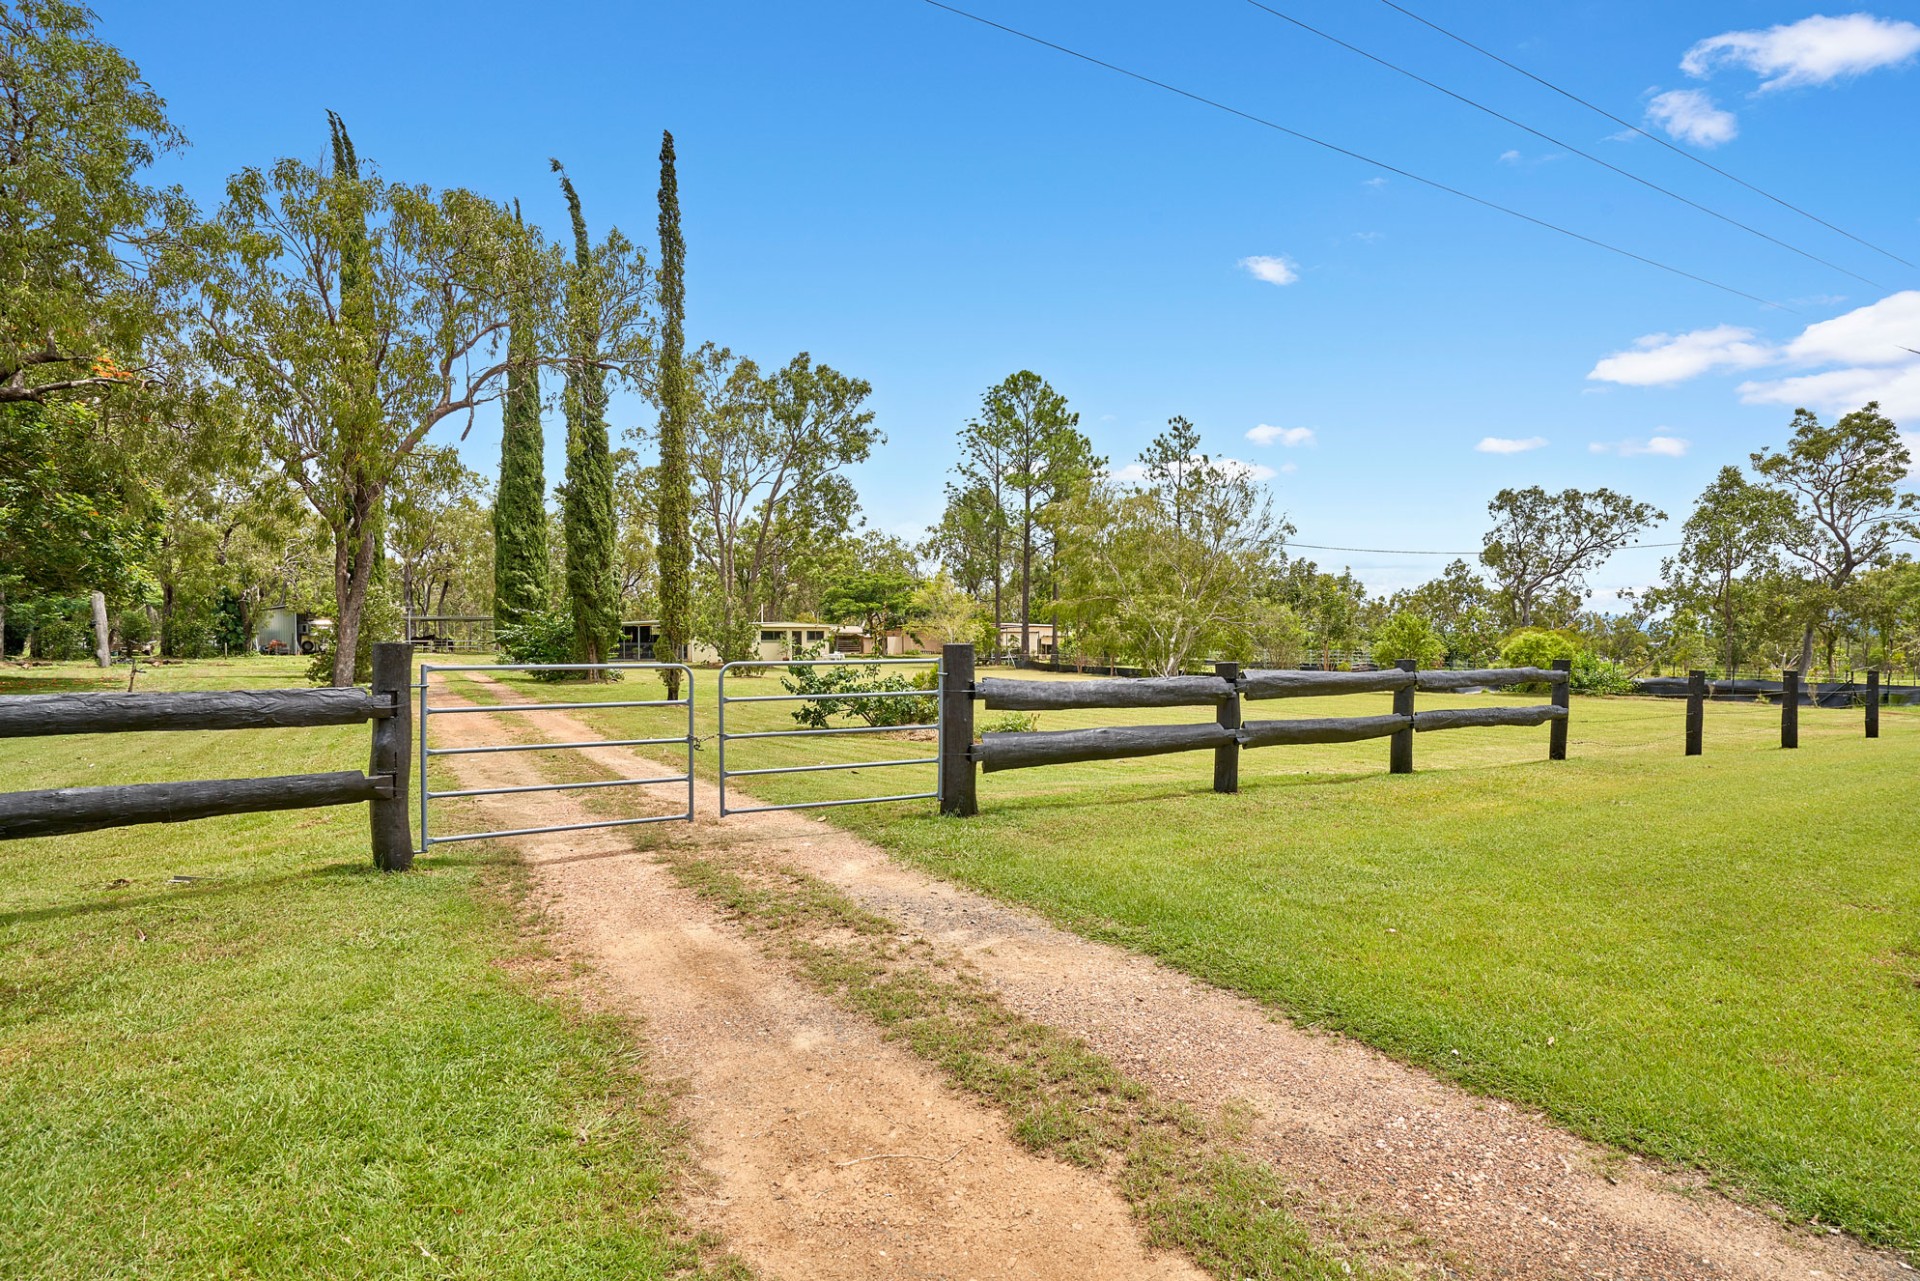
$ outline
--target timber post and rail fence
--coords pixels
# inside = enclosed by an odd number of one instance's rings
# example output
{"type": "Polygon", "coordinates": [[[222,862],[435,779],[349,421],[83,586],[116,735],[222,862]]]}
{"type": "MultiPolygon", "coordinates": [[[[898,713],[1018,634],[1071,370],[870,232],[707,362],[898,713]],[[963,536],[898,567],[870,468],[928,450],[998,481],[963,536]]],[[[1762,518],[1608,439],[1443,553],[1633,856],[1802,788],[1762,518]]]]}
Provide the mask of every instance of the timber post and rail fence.
{"type": "Polygon", "coordinates": [[[1242,669],[1238,664],[1218,663],[1214,674],[1057,682],[974,676],[972,645],[946,645],[942,661],[942,814],[965,816],[977,812],[977,773],[1128,758],[1212,749],[1216,792],[1237,792],[1239,753],[1248,749],[1352,742],[1390,737],[1390,772],[1412,773],[1415,734],[1460,728],[1549,726],[1549,760],[1566,759],[1570,664],[1562,659],[1549,668],[1414,671],[1411,665],[1366,672],[1338,672],[1242,669]],[[988,733],[974,742],[974,702],[994,711],[1025,712],[1101,709],[1215,708],[1213,722],[988,733]],[[1335,718],[1244,720],[1246,701],[1362,693],[1392,693],[1393,709],[1387,714],[1335,718]],[[1454,692],[1517,685],[1547,685],[1552,699],[1545,705],[1416,710],[1415,692],[1454,692]]]}
{"type": "Polygon", "coordinates": [[[257,778],[132,784],[0,793],[0,840],[79,833],[115,827],[268,811],[368,803],[374,865],[385,871],[407,870],[413,857],[408,801],[411,757],[410,646],[403,643],[374,644],[371,687],[157,693],[71,693],[16,696],[0,699],[0,738],[138,732],[305,728],[372,723],[369,770],[257,778]]]}
{"type": "MultiPolygon", "coordinates": [[[[1732,690],[1736,683],[1731,681],[1712,682],[1704,669],[1693,669],[1689,674],[1686,685],[1685,756],[1703,755],[1704,741],[1705,707],[1718,689],[1732,690]]],[[[1779,683],[1780,715],[1780,745],[1782,749],[1795,750],[1799,748],[1799,712],[1803,701],[1819,702],[1819,694],[1807,692],[1797,669],[1783,669],[1779,683]]],[[[1880,709],[1884,696],[1879,669],[1868,669],[1861,698],[1864,705],[1864,736],[1868,739],[1880,738],[1880,709]]],[[[1771,691],[1764,687],[1755,689],[1759,682],[1740,682],[1748,688],[1738,691],[1765,698],[1771,691]]]]}

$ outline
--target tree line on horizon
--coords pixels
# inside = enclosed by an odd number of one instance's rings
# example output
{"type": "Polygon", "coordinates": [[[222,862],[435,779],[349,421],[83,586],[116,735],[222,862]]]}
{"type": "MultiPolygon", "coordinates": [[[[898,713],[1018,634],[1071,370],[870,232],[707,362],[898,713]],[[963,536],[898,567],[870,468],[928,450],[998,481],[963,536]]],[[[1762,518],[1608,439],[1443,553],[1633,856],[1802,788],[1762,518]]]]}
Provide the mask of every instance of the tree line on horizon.
{"type": "Polygon", "coordinates": [[[106,646],[180,657],[249,650],[263,609],[283,603],[334,622],[314,677],[340,685],[363,678],[370,641],[400,635],[401,616],[489,615],[505,652],[521,661],[602,663],[620,653],[622,619],[656,621],[655,660],[676,661],[697,643],[730,660],[755,655],[764,620],[846,622],[920,646],[956,638],[1031,654],[1041,627],[1062,662],[1178,672],[1209,660],[1491,662],[1507,652],[1584,657],[1597,683],[1649,666],[1920,665],[1920,568],[1902,548],[1919,533],[1900,432],[1872,404],[1828,424],[1801,410],[1785,446],[1722,469],[1696,503],[1657,585],[1608,610],[1591,609],[1588,576],[1666,514],[1613,490],[1501,489],[1477,565],[1457,559],[1426,584],[1384,595],[1287,550],[1293,529],[1246,467],[1206,456],[1193,423],[1174,417],[1120,478],[1061,393],[1031,369],[997,382],[959,428],[941,518],[916,542],[869,528],[848,471],[885,444],[863,380],[800,353],[777,367],[685,335],[685,257],[673,136],[663,131],[654,254],[611,227],[597,240],[561,161],[549,162],[568,209],[567,235],[551,240],[511,202],[387,180],[358,156],[345,122],[330,113],[328,163],[284,159],[234,175],[211,214],[143,177],[159,154],[185,144],[133,64],[93,32],[88,12],[63,0],[14,0],[0,9],[11,112],[0,132],[14,193],[0,204],[0,652],[76,658],[90,650],[88,593],[109,604],[106,646]],[[498,478],[480,476],[441,435],[496,403],[503,423],[498,478]],[[611,388],[635,392],[655,413],[613,438],[611,388]],[[548,489],[544,421],[556,410],[566,435],[564,478],[548,489]]]}

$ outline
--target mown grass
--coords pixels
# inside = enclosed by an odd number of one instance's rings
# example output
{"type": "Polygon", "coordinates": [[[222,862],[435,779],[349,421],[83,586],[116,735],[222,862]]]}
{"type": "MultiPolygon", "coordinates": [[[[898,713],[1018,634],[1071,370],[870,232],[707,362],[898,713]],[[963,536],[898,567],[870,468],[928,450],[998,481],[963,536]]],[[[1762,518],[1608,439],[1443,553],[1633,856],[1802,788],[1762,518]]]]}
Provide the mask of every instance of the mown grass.
{"type": "MultiPolygon", "coordinates": [[[[681,1144],[629,1028],[585,1016],[560,993],[526,925],[514,864],[475,846],[452,847],[403,877],[371,870],[364,807],[250,816],[0,844],[0,1277],[683,1277],[735,1270],[725,1259],[710,1264],[668,1209],[681,1144]]],[[[0,741],[0,787],[11,789],[364,768],[368,731],[358,728],[0,741]]],[[[143,669],[136,689],[297,686],[305,660],[259,660],[143,669]]],[[[0,667],[0,693],[124,687],[126,671],[0,667]]]]}
{"type": "MultiPolygon", "coordinates": [[[[1801,709],[1801,749],[1778,749],[1778,708],[1745,704],[1710,706],[1704,757],[1682,757],[1682,703],[1658,699],[1575,699],[1570,761],[1545,762],[1546,730],[1472,730],[1419,736],[1413,777],[1385,774],[1386,743],[1244,752],[1239,796],[1212,795],[1206,753],[983,776],[978,819],[939,820],[928,802],[822,812],[926,869],[1035,908],[1074,929],[1158,956],[1200,978],[1251,995],[1306,1023],[1340,1030],[1483,1091],[1535,1105],[1595,1139],[1697,1168],[1727,1185],[1875,1241],[1920,1253],[1920,713],[1886,708],[1880,741],[1863,740],[1860,713],[1801,709]]],[[[735,745],[729,768],[931,754],[932,745],[868,736],[735,745]]],[[[791,802],[931,787],[931,767],[751,779],[755,796],[791,802]]],[[[1248,704],[1248,718],[1352,714],[1385,710],[1385,697],[1248,704]]],[[[1042,715],[1041,728],[1205,717],[1191,713],[1076,712],[1042,715]]],[[[587,718],[620,738],[667,731],[657,711],[605,711],[587,718]]],[[[782,703],[730,706],[730,731],[792,724],[782,703]]],[[[714,675],[700,673],[701,734],[714,731],[714,675]]],[[[1524,696],[1426,696],[1422,706],[1538,700],[1524,696]]],[[[635,697],[639,681],[567,697],[635,697]]],[[[698,756],[710,776],[716,757],[709,741],[698,756]]],[[[779,692],[771,676],[750,692],[779,692]]]]}

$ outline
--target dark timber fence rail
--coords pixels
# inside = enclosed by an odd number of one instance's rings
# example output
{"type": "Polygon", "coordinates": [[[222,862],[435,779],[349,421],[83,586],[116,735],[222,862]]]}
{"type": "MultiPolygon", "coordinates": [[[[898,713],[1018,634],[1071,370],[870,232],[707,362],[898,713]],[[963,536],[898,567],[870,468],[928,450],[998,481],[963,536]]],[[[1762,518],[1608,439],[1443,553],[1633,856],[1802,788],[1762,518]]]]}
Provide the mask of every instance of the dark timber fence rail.
{"type": "MultiPolygon", "coordinates": [[[[1697,756],[1703,753],[1705,706],[1714,695],[1724,691],[1756,698],[1776,693],[1780,701],[1780,744],[1783,749],[1797,749],[1799,745],[1799,711],[1803,700],[1820,705],[1824,698],[1816,691],[1810,697],[1803,687],[1799,672],[1791,669],[1784,670],[1778,686],[1762,682],[1710,682],[1704,669],[1690,671],[1686,684],[1685,756],[1697,756]],[[1736,685],[1748,687],[1736,692],[1731,688],[1736,685]]],[[[1885,696],[1878,670],[1869,670],[1860,693],[1864,706],[1865,738],[1880,738],[1880,707],[1885,696]]]]}
{"type": "Polygon", "coordinates": [[[1566,759],[1569,665],[1466,671],[1416,671],[1406,668],[1361,672],[1243,670],[1235,663],[1218,663],[1215,675],[1057,682],[988,677],[973,681],[972,646],[946,646],[942,689],[943,761],[942,812],[961,816],[976,812],[975,764],[986,772],[1211,749],[1214,753],[1214,788],[1221,793],[1238,791],[1238,754],[1245,749],[1391,738],[1390,770],[1410,774],[1415,733],[1475,727],[1550,725],[1549,760],[1566,759]],[[1104,727],[1089,729],[987,733],[978,744],[971,741],[975,700],[995,711],[1026,711],[1214,707],[1214,723],[1104,727]],[[1360,693],[1391,693],[1394,706],[1389,714],[1356,717],[1250,721],[1243,719],[1245,701],[1360,693]],[[1551,687],[1551,702],[1537,706],[1415,710],[1416,691],[1441,692],[1535,684],[1551,687]]]}
{"type": "Polygon", "coordinates": [[[108,693],[29,695],[0,699],[0,738],[75,734],[313,727],[373,723],[370,770],[262,778],[155,783],[0,793],[0,840],[85,832],[111,827],[277,810],[368,803],[374,861],[382,870],[406,870],[413,860],[408,807],[411,725],[409,696],[410,648],[407,644],[376,644],[371,688],[130,694],[108,693]]]}

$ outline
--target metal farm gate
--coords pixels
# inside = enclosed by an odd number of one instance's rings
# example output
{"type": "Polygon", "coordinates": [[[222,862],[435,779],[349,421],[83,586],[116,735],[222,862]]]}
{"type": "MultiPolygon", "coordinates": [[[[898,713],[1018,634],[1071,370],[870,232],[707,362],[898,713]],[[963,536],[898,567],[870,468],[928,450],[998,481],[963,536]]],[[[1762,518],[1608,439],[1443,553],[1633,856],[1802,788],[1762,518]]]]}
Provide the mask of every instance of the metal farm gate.
{"type": "Polygon", "coordinates": [[[729,815],[940,798],[941,752],[945,749],[943,728],[945,700],[940,697],[942,662],[938,659],[883,659],[839,658],[807,660],[755,660],[726,663],[720,669],[717,700],[718,734],[719,811],[722,817],[729,815]],[[729,781],[738,778],[907,767],[932,766],[937,774],[934,790],[806,802],[736,806],[729,804],[729,781]],[[934,731],[937,745],[933,756],[830,764],[793,765],[737,770],[727,769],[728,744],[758,740],[786,740],[874,734],[897,734],[918,731],[934,731]],[[879,700],[905,698],[931,700],[937,710],[933,721],[919,724],[764,730],[740,733],[727,730],[727,708],[741,704],[879,700]],[[822,667],[875,669],[900,666],[931,668],[935,674],[934,688],[878,691],[833,691],[753,695],[729,694],[728,675],[742,669],[822,667]]]}
{"type": "Polygon", "coordinates": [[[601,664],[532,664],[420,665],[417,688],[419,701],[420,853],[437,844],[555,832],[608,828],[673,821],[692,822],[694,815],[695,696],[692,670],[684,664],[625,662],[601,664]],[[675,784],[686,785],[685,810],[666,815],[437,835],[429,827],[432,801],[495,795],[675,784]],[[682,745],[687,758],[684,773],[665,776],[432,791],[427,766],[433,757],[500,753],[682,745]],[[646,707],[685,707],[685,733],[668,737],[493,744],[441,747],[430,746],[432,719],[457,714],[524,713],[646,707]],[[477,672],[655,672],[672,670],[681,673],[684,694],[679,699],[570,701],[527,703],[433,705],[431,679],[434,674],[477,672]]]}
{"type": "MultiPolygon", "coordinates": [[[[695,817],[694,753],[698,748],[694,671],[685,664],[619,662],[603,664],[528,664],[420,665],[418,684],[420,853],[435,844],[677,821],[690,823],[695,817]],[[432,813],[434,802],[486,796],[684,783],[686,791],[685,807],[669,815],[434,834],[432,813]],[[685,752],[685,771],[668,776],[433,790],[428,783],[428,765],[433,758],[495,753],[677,746],[685,752]],[[531,713],[653,707],[685,707],[685,733],[668,737],[433,746],[431,730],[435,719],[452,715],[531,713]],[[512,672],[656,672],[678,670],[685,685],[679,699],[586,700],[525,703],[446,703],[446,688],[433,689],[434,675],[512,672]]],[[[755,660],[724,664],[719,670],[716,709],[719,816],[941,798],[943,787],[879,795],[784,804],[732,805],[731,781],[742,778],[924,766],[943,776],[945,704],[938,687],[945,668],[939,659],[838,658],[813,660],[755,660]],[[937,737],[932,755],[895,759],[728,769],[728,746],[748,741],[789,740],[930,731],[937,737]],[[728,709],[743,704],[830,701],[843,704],[901,697],[933,702],[937,714],[927,723],[819,728],[786,728],[739,731],[728,729],[728,709]],[[744,669],[797,668],[873,669],[897,667],[931,668],[935,673],[935,689],[742,694],[730,691],[728,678],[744,669]]]]}

